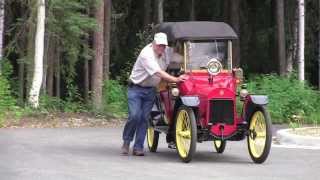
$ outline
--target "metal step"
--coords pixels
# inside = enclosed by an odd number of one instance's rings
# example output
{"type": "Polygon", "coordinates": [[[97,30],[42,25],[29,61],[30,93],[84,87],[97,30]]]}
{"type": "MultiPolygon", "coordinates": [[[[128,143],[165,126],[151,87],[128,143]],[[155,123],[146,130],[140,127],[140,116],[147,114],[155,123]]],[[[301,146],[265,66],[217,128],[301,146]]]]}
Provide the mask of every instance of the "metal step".
{"type": "Polygon", "coordinates": [[[156,126],[154,127],[155,131],[156,131],[167,134],[169,129],[169,126],[156,126]]]}

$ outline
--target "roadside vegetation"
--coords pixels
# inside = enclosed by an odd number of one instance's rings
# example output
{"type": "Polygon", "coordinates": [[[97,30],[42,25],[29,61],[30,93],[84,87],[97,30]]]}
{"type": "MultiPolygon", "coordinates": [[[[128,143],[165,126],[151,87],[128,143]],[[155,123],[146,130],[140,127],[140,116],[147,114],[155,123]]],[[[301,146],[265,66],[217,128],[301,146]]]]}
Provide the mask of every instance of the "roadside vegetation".
{"type": "Polygon", "coordinates": [[[127,115],[127,96],[126,87],[122,85],[117,81],[111,80],[105,82],[103,88],[103,105],[102,109],[98,111],[91,105],[89,105],[93,103],[86,103],[81,99],[78,100],[64,99],[53,97],[43,94],[40,97],[40,104],[38,109],[31,108],[30,105],[18,106],[18,102],[17,98],[14,93],[10,87],[10,83],[4,75],[0,75],[0,128],[7,124],[13,123],[7,121],[12,121],[17,124],[19,124],[19,121],[24,118],[40,117],[44,119],[48,116],[59,116],[59,114],[85,114],[85,116],[90,116],[105,120],[105,121],[116,118],[117,119],[125,118],[127,115]]]}
{"type": "MultiPolygon", "coordinates": [[[[307,84],[300,83],[294,75],[293,75],[288,78],[270,74],[272,75],[251,75],[248,79],[247,84],[249,92],[255,94],[264,94],[269,96],[269,103],[268,108],[272,117],[273,123],[288,123],[292,126],[298,126],[302,124],[320,124],[320,93],[307,84]]],[[[93,108],[90,103],[86,103],[80,99],[76,101],[68,99],[61,99],[44,95],[41,96],[40,101],[40,106],[36,111],[27,105],[23,107],[17,106],[17,99],[15,95],[11,90],[9,81],[7,79],[4,75],[0,75],[0,96],[2,97],[0,100],[0,128],[4,120],[8,119],[16,121],[24,117],[42,115],[46,115],[56,113],[84,113],[106,118],[110,117],[119,118],[125,118],[127,115],[127,99],[126,86],[120,84],[118,80],[110,80],[105,82],[103,88],[103,106],[102,110],[98,111],[93,108]]]]}
{"type": "Polygon", "coordinates": [[[289,77],[280,77],[276,75],[270,74],[272,75],[253,75],[249,77],[248,84],[248,89],[250,93],[259,94],[264,94],[269,96],[269,103],[268,108],[272,117],[273,123],[288,123],[292,126],[298,126],[302,124],[315,124],[320,123],[320,96],[319,92],[314,89],[310,85],[299,82],[296,77],[296,74],[294,74],[289,77]]]}
{"type": "Polygon", "coordinates": [[[129,74],[136,59],[142,48],[152,41],[153,28],[162,21],[187,21],[191,20],[212,21],[222,21],[231,25],[240,38],[239,42],[235,43],[234,66],[241,66],[246,74],[260,74],[249,77],[248,83],[249,92],[267,94],[270,98],[269,108],[274,122],[295,124],[320,122],[319,94],[313,90],[313,86],[320,87],[319,70],[319,23],[320,15],[319,11],[320,3],[316,0],[305,0],[305,16],[298,17],[298,8],[302,8],[303,2],[299,7],[296,1],[275,1],[265,0],[260,3],[253,1],[236,1],[228,0],[206,1],[194,1],[194,3],[186,3],[182,0],[174,1],[91,0],[72,1],[58,0],[50,0],[46,1],[42,0],[9,0],[0,7],[0,23],[5,22],[0,30],[0,37],[4,38],[0,46],[0,127],[3,127],[6,121],[25,121],[27,117],[36,117],[41,121],[60,114],[64,115],[69,114],[77,116],[83,114],[96,118],[100,118],[106,121],[115,118],[121,119],[127,116],[127,107],[126,86],[129,74]],[[299,69],[297,57],[305,57],[305,85],[295,80],[300,78],[293,76],[287,79],[288,73],[299,69]],[[36,79],[42,78],[42,85],[36,83],[36,100],[30,100],[33,82],[37,82],[33,77],[35,72],[42,69],[44,73],[36,73],[36,79]],[[298,19],[306,18],[304,32],[298,29],[298,19]],[[298,45],[298,34],[305,34],[305,46],[298,45]],[[37,36],[44,40],[37,48],[38,43],[43,41],[35,41],[37,36]],[[304,46],[305,52],[304,56],[297,56],[301,52],[304,46]],[[265,75],[274,72],[286,78],[273,75],[265,75]],[[276,12],[279,12],[276,19],[272,18],[276,12]],[[39,49],[43,49],[43,53],[37,53],[39,49]],[[38,27],[43,30],[38,32],[38,27]]]}

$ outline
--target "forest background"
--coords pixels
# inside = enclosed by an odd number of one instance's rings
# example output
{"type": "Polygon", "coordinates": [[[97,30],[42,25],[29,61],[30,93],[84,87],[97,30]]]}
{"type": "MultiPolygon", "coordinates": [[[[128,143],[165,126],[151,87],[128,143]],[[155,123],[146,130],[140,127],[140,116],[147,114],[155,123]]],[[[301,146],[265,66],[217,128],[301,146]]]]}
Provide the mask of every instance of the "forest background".
{"type": "Polygon", "coordinates": [[[108,118],[113,117],[126,117],[127,112],[126,89],[128,76],[139,52],[143,46],[149,43],[151,29],[154,25],[164,21],[221,21],[229,23],[239,36],[239,40],[234,42],[235,66],[241,67],[244,71],[250,93],[260,93],[267,94],[270,99],[269,109],[274,123],[289,123],[293,124],[308,123],[316,124],[320,122],[320,11],[320,0],[169,0],[0,0],[0,105],[0,126],[5,126],[8,121],[19,121],[25,117],[41,114],[62,113],[84,113],[108,118]],[[34,89],[36,82],[40,82],[38,96],[34,102],[31,95],[34,89]],[[303,72],[301,68],[302,59],[304,63],[303,72]],[[36,80],[39,75],[39,71],[41,75],[41,80],[36,80]],[[43,56],[37,54],[43,49],[43,56]],[[37,66],[40,61],[43,66],[37,66]],[[41,36],[41,26],[43,32],[41,36]]]}

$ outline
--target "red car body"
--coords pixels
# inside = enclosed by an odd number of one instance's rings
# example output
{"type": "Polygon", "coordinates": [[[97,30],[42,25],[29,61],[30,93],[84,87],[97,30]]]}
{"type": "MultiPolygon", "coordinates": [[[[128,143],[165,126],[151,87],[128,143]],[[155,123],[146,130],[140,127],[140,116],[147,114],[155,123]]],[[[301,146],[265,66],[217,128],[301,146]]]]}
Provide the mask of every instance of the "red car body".
{"type": "Polygon", "coordinates": [[[168,73],[178,76],[183,73],[186,78],[184,82],[177,84],[168,83],[160,89],[150,120],[147,136],[148,145],[150,152],[155,152],[158,145],[159,133],[166,133],[168,143],[175,142],[179,156],[185,162],[190,162],[195,151],[197,142],[209,141],[213,141],[216,149],[218,153],[222,153],[226,145],[226,141],[240,141],[247,137],[249,153],[252,159],[255,163],[261,163],[265,161],[269,153],[271,145],[271,120],[266,108],[268,101],[267,96],[261,95],[250,95],[244,86],[239,87],[243,79],[242,70],[232,66],[232,41],[237,38],[231,27],[224,23],[208,22],[174,22],[159,24],[158,31],[166,33],[170,42],[177,47],[176,51],[182,55],[183,59],[178,68],[172,68],[169,64],[168,73]],[[242,101],[242,107],[236,107],[241,105],[240,101],[242,101]]]}
{"type": "MultiPolygon", "coordinates": [[[[218,123],[213,126],[210,123],[211,110],[210,109],[210,100],[214,99],[221,100],[228,100],[231,102],[236,102],[237,83],[238,79],[234,76],[232,72],[223,72],[216,76],[212,78],[212,82],[208,81],[209,76],[208,72],[202,71],[204,72],[196,72],[186,73],[186,81],[178,85],[178,89],[180,90],[180,96],[198,97],[200,101],[198,107],[198,125],[203,128],[207,128],[210,126],[211,133],[216,136],[222,136],[226,137],[234,134],[237,130],[237,124],[243,123],[241,116],[238,116],[236,110],[236,103],[232,103],[232,112],[235,116],[234,117],[233,124],[218,123]],[[224,130],[222,133],[220,127],[224,125],[224,130]]],[[[173,124],[175,114],[174,113],[174,102],[171,100],[174,99],[167,89],[160,92],[161,96],[161,100],[164,104],[165,112],[170,124],[173,124]]]]}

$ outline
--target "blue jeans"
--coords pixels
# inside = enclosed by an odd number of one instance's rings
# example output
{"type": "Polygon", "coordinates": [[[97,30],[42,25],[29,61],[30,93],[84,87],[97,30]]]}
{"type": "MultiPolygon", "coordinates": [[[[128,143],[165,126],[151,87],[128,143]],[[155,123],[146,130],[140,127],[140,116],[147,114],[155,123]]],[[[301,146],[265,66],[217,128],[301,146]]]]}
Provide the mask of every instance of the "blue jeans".
{"type": "Polygon", "coordinates": [[[154,103],[156,93],[154,88],[145,88],[137,86],[132,86],[128,88],[128,107],[129,111],[128,118],[123,131],[123,139],[124,143],[129,145],[133,139],[135,134],[135,140],[133,148],[135,150],[143,150],[146,133],[148,124],[148,120],[154,103]]]}

